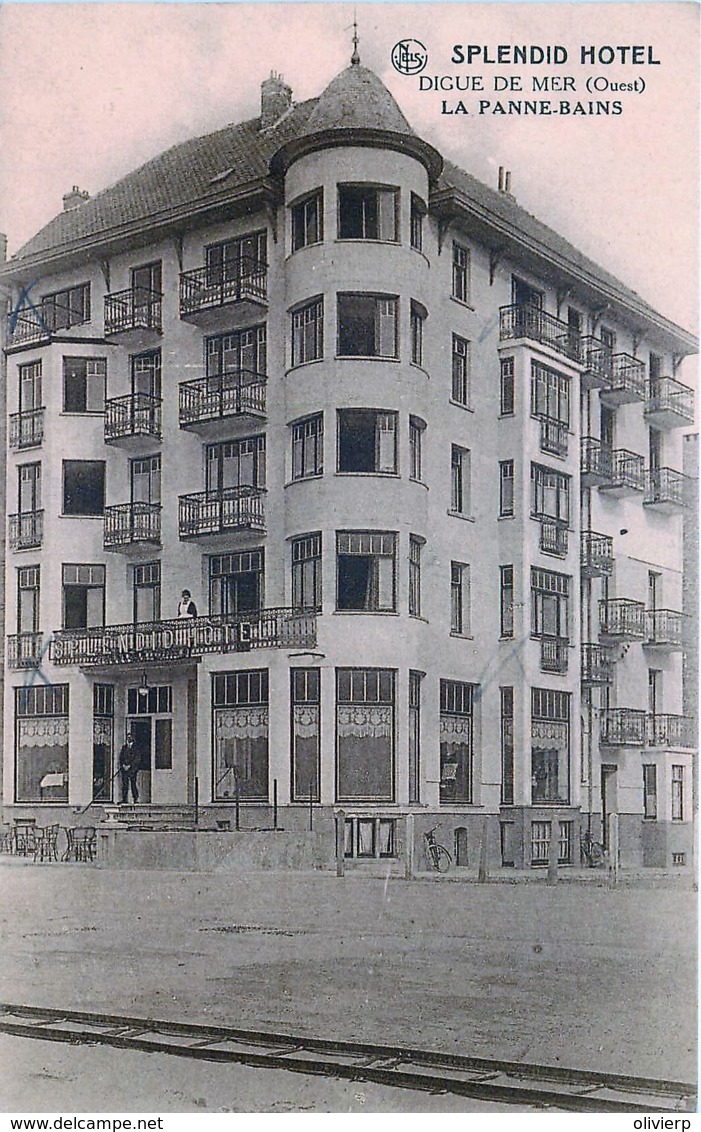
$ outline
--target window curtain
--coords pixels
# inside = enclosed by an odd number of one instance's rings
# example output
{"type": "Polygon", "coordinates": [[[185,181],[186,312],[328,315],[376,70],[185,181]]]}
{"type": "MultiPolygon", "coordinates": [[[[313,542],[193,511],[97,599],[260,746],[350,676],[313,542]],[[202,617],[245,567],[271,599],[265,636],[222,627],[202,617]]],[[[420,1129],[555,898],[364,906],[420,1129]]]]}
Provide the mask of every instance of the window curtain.
{"type": "Polygon", "coordinates": [[[67,717],[35,717],[17,719],[17,775],[16,792],[17,800],[22,802],[39,801],[68,801],[68,749],[69,727],[67,717]]]}
{"type": "Polygon", "coordinates": [[[392,797],[392,760],[393,710],[390,705],[338,705],[337,713],[338,767],[338,792],[341,799],[389,801],[392,797]]]}

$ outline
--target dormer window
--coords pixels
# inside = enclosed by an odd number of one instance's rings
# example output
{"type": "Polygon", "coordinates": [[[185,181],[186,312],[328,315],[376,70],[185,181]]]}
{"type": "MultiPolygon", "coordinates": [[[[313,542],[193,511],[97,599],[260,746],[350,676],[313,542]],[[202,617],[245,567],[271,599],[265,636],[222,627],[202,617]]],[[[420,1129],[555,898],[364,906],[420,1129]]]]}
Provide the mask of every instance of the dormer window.
{"type": "Polygon", "coordinates": [[[387,242],[396,242],[398,238],[398,206],[399,194],[397,189],[373,187],[364,185],[339,185],[338,194],[338,234],[340,240],[373,240],[387,242]]]}

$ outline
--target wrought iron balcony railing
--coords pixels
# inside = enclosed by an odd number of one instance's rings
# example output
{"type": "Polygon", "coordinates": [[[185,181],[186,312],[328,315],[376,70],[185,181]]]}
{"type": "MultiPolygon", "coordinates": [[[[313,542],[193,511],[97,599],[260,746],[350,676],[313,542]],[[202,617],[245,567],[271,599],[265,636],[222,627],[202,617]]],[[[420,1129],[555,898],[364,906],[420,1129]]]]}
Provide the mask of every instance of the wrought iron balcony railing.
{"type": "Polygon", "coordinates": [[[134,501],[128,503],[109,506],[105,508],[104,517],[103,542],[105,549],[125,549],[131,546],[144,543],[159,545],[161,534],[161,504],[134,501]]]}
{"type": "Polygon", "coordinates": [[[646,635],[644,643],[646,647],[657,647],[671,651],[681,649],[683,644],[684,634],[684,615],[680,612],[664,609],[648,610],[645,615],[646,635]]]}
{"type": "Polygon", "coordinates": [[[602,445],[596,438],[586,437],[582,439],[581,453],[582,457],[581,468],[583,486],[599,486],[601,490],[622,493],[642,491],[645,485],[645,473],[643,457],[626,449],[611,449],[602,445]]]}
{"type": "Polygon", "coordinates": [[[12,550],[20,550],[38,548],[42,546],[44,510],[36,510],[17,513],[9,515],[9,545],[12,550]]]}
{"type": "Polygon", "coordinates": [[[600,635],[621,640],[641,640],[646,636],[645,619],[645,608],[643,603],[635,600],[624,598],[599,600],[600,635]]]}
{"type": "Polygon", "coordinates": [[[179,387],[179,415],[181,427],[233,417],[245,417],[264,418],[266,413],[266,376],[246,370],[237,370],[211,377],[181,383],[179,387]]]}
{"type": "Polygon", "coordinates": [[[206,653],[240,651],[256,648],[281,648],[285,649],[314,648],[317,642],[315,613],[283,608],[273,608],[231,615],[176,619],[149,623],[117,625],[78,630],[55,631],[50,647],[51,660],[58,665],[139,665],[180,660],[187,661],[206,653]]]}
{"type": "Polygon", "coordinates": [[[568,430],[567,426],[558,421],[548,418],[540,418],[540,448],[542,452],[561,457],[566,457],[568,449],[568,430]]]}
{"type": "Polygon", "coordinates": [[[232,303],[250,302],[257,304],[265,304],[267,300],[267,264],[245,257],[230,265],[206,266],[180,274],[180,314],[184,317],[232,303]]]}
{"type": "Polygon", "coordinates": [[[562,522],[548,518],[540,518],[540,537],[539,544],[540,550],[544,553],[560,557],[566,556],[568,549],[568,527],[562,522]]]}
{"type": "Polygon", "coordinates": [[[613,351],[599,339],[592,336],[586,336],[581,339],[581,359],[584,366],[581,379],[584,389],[606,388],[610,386],[613,374],[613,351]]]}
{"type": "Polygon", "coordinates": [[[600,740],[602,745],[617,746],[644,746],[646,738],[646,713],[642,710],[627,708],[615,708],[602,711],[600,718],[600,740]]]}
{"type": "Polygon", "coordinates": [[[647,716],[646,732],[647,744],[651,746],[677,748],[694,748],[696,741],[693,726],[693,720],[689,717],[679,715],[662,713],[664,714],[651,714],[647,716]]]}
{"type": "Polygon", "coordinates": [[[618,405],[645,400],[645,366],[642,360],[638,359],[631,355],[621,352],[612,355],[611,380],[608,386],[601,390],[601,401],[609,405],[618,405]]]}
{"type": "Polygon", "coordinates": [[[11,314],[8,318],[8,342],[10,346],[48,342],[51,338],[51,330],[42,317],[40,310],[25,309],[11,314]]]}
{"type": "Polygon", "coordinates": [[[652,423],[664,427],[676,427],[694,423],[694,391],[671,377],[660,377],[650,380],[644,412],[645,417],[652,423]]]}
{"type": "Polygon", "coordinates": [[[580,557],[581,572],[588,577],[598,577],[610,575],[613,570],[614,564],[613,541],[612,537],[590,530],[582,530],[581,534],[580,557]]]}
{"type": "Polygon", "coordinates": [[[12,669],[33,668],[38,667],[41,663],[43,655],[43,632],[30,631],[7,636],[7,666],[12,669]]]}
{"type": "Polygon", "coordinates": [[[264,489],[245,486],[227,488],[217,492],[205,492],[181,496],[179,500],[179,534],[181,539],[245,530],[265,531],[264,501],[265,493],[264,489]]]}
{"type": "Polygon", "coordinates": [[[605,685],[611,683],[613,679],[613,663],[609,650],[599,644],[593,643],[584,643],[581,647],[581,681],[583,685],[605,685]]]}
{"type": "Polygon", "coordinates": [[[142,288],[130,288],[105,295],[104,320],[105,335],[148,330],[160,333],[162,329],[162,293],[142,288]]]}
{"type": "Polygon", "coordinates": [[[139,392],[107,400],[105,406],[104,440],[108,442],[134,437],[161,438],[161,399],[139,392]]]}
{"type": "Polygon", "coordinates": [[[684,508],[687,503],[690,488],[689,477],[678,471],[667,467],[648,470],[645,494],[643,502],[645,506],[665,511],[674,511],[684,508]]]}
{"type": "Polygon", "coordinates": [[[44,435],[44,407],[11,414],[9,420],[9,445],[14,450],[22,450],[41,446],[44,435]]]}
{"type": "Polygon", "coordinates": [[[576,362],[581,361],[581,337],[566,323],[537,307],[528,305],[511,305],[500,308],[500,340],[527,338],[548,346],[555,351],[576,362]]]}
{"type": "Polygon", "coordinates": [[[541,653],[540,666],[542,671],[552,673],[565,674],[568,669],[569,640],[561,637],[542,637],[540,642],[541,646],[541,653]]]}

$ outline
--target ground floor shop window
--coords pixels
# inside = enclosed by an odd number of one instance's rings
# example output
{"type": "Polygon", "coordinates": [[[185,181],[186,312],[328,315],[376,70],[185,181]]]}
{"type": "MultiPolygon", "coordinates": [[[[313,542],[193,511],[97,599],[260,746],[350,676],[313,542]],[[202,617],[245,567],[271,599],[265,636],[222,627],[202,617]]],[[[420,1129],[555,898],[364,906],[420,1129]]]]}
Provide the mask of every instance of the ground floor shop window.
{"type": "Polygon", "coordinates": [[[338,669],[336,673],[337,691],[336,727],[337,767],[337,800],[342,801],[394,801],[394,726],[395,680],[393,671],[380,669],[338,669]]]}
{"type": "Polygon", "coordinates": [[[95,684],[93,688],[93,789],[92,800],[107,802],[112,801],[113,759],[114,703],[114,690],[112,685],[95,684]]]}
{"type": "Polygon", "coordinates": [[[311,800],[319,802],[320,795],[320,670],[312,668],[291,670],[292,800],[298,802],[311,800]]]}
{"type": "Polygon", "coordinates": [[[396,856],[396,818],[379,818],[369,816],[346,818],[344,834],[344,854],[346,858],[390,858],[396,856]]]}
{"type": "Polygon", "coordinates": [[[440,680],[440,719],[439,723],[440,745],[440,802],[447,805],[456,802],[472,802],[474,774],[473,763],[473,701],[474,685],[458,681],[440,680]]]}
{"type": "Polygon", "coordinates": [[[16,775],[15,796],[17,802],[68,802],[68,768],[69,722],[68,718],[69,688],[67,684],[19,688],[15,689],[16,751],[16,775]]]}
{"type": "Polygon", "coordinates": [[[233,801],[237,796],[243,801],[268,801],[268,675],[267,670],[242,671],[213,675],[213,724],[214,770],[213,798],[218,801],[233,801]]]}
{"type": "Polygon", "coordinates": [[[532,754],[532,803],[569,802],[569,728],[570,694],[547,689],[532,688],[532,715],[531,732],[532,754]]]}
{"type": "MultiPolygon", "coordinates": [[[[531,864],[535,866],[548,864],[552,826],[551,821],[533,821],[531,825],[531,864]]],[[[572,864],[572,829],[573,823],[569,821],[559,821],[558,826],[558,864],[572,864]]]]}

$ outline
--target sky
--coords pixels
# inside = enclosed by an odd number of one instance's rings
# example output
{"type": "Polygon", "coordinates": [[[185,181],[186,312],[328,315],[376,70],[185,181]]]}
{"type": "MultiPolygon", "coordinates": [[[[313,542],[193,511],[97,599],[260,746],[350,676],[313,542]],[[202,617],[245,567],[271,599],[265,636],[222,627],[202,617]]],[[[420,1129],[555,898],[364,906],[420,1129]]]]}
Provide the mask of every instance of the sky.
{"type": "MultiPolygon", "coordinates": [[[[496,188],[499,165],[510,169],[515,199],[685,328],[697,331],[698,209],[698,6],[690,3],[564,3],[360,3],[356,6],[362,63],[373,69],[391,90],[414,129],[453,161],[496,188]],[[644,79],[644,93],[598,93],[594,99],[623,99],[621,116],[518,117],[476,113],[478,99],[545,98],[591,101],[583,80],[597,76],[615,83],[644,79]],[[451,63],[453,44],[562,45],[568,50],[568,63],[554,67],[451,63]],[[393,45],[404,37],[422,41],[430,60],[422,76],[483,76],[485,92],[420,91],[419,77],[399,74],[389,61],[393,45]],[[649,45],[659,65],[579,66],[580,46],[649,45]],[[531,93],[533,75],[573,76],[577,93],[545,95],[531,93]],[[524,93],[498,94],[491,89],[495,75],[522,77],[524,93]],[[450,110],[462,98],[470,114],[441,114],[443,99],[450,110]]],[[[74,184],[94,194],[174,143],[258,114],[261,81],[273,70],[283,74],[298,101],[315,96],[349,63],[354,6],[341,0],[324,4],[0,3],[0,228],[8,237],[10,254],[62,208],[62,197],[74,184]]]]}

